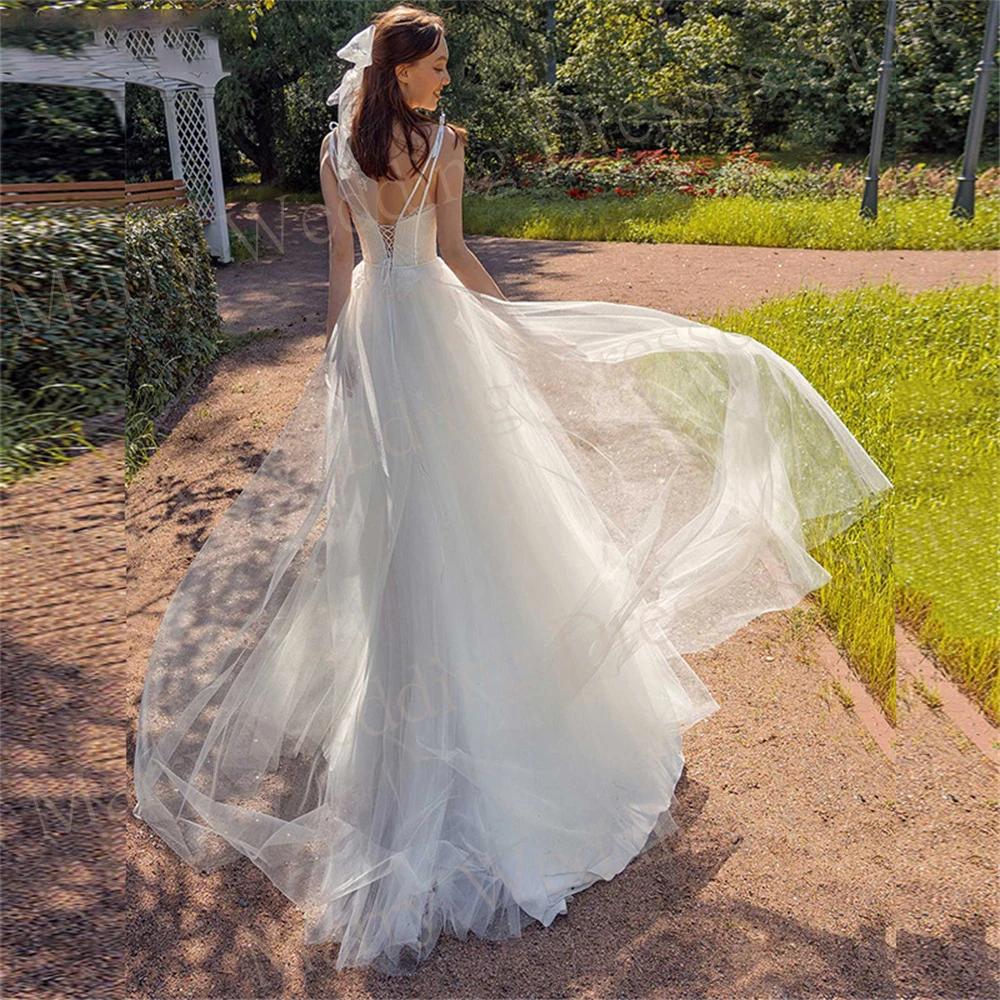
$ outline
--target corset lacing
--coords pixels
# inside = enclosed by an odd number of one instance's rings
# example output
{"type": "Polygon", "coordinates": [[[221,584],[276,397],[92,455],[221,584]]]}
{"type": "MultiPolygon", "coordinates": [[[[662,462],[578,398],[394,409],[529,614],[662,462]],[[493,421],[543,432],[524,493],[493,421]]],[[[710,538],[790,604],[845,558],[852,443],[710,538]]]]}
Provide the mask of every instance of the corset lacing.
{"type": "MultiPolygon", "coordinates": [[[[380,429],[381,425],[378,414],[367,356],[360,338],[357,345],[359,363],[367,401],[373,423],[379,454],[380,464],[387,479],[389,474],[386,452],[380,429]]],[[[371,215],[381,235],[386,256],[379,262],[379,286],[387,285],[393,270],[396,226],[405,218],[405,212],[418,186],[414,184],[396,221],[392,223],[381,223],[371,215]]],[[[423,211],[433,172],[443,140],[445,115],[442,111],[439,120],[439,125],[430,156],[427,162],[426,181],[420,207],[414,214],[419,216],[423,211]]],[[[393,308],[393,289],[386,289],[388,293],[385,297],[391,356],[395,359],[393,308]]],[[[336,172],[337,165],[334,140],[332,131],[330,141],[332,163],[336,172]]],[[[414,231],[415,250],[422,220],[418,219],[414,231]]]]}

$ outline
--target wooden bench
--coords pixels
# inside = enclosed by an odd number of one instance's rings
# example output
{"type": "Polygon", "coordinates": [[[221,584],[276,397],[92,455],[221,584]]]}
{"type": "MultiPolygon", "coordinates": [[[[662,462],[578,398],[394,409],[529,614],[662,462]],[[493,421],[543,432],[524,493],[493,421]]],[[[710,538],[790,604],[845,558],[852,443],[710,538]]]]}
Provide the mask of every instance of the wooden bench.
{"type": "Polygon", "coordinates": [[[188,202],[187,190],[184,181],[179,179],[169,179],[167,180],[130,184],[126,184],[126,201],[127,205],[148,204],[158,204],[171,203],[180,205],[188,202]]]}
{"type": "Polygon", "coordinates": [[[42,182],[26,183],[6,182],[0,183],[0,207],[20,205],[73,205],[107,207],[152,204],[184,204],[188,202],[187,190],[183,180],[169,179],[167,180],[128,184],[121,180],[82,182],[42,182]]]}

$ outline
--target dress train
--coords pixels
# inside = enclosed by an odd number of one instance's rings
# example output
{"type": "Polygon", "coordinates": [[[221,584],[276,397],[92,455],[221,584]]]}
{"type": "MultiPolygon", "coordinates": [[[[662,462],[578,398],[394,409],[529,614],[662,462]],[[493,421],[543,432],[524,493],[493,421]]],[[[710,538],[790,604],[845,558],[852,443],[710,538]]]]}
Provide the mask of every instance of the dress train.
{"type": "Polygon", "coordinates": [[[335,335],[275,445],[199,551],[170,602],[151,653],[138,726],[135,811],[190,865],[210,870],[244,855],[305,912],[306,943],[339,942],[337,967],[368,965],[387,973],[407,973],[430,955],[440,934],[517,937],[529,921],[551,924],[573,894],[615,873],[678,828],[670,810],[683,765],[682,733],[720,707],[682,655],[716,644],[761,612],[789,607],[830,578],[808,549],[851,523],[891,485],[845,426],[798,370],[755,340],[653,309],[607,303],[506,301],[467,289],[435,251],[434,205],[400,218],[391,255],[362,204],[351,204],[363,251],[335,335]]]}

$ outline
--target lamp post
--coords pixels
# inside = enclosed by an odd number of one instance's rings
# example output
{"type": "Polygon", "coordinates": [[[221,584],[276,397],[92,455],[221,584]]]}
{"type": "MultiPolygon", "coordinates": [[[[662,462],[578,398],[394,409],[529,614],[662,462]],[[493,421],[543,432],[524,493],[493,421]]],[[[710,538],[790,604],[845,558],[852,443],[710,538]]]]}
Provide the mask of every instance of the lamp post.
{"type": "Polygon", "coordinates": [[[996,67],[994,58],[996,50],[998,25],[1000,21],[1000,0],[988,0],[986,24],[981,60],[977,64],[972,106],[967,127],[962,170],[954,200],[950,212],[950,217],[971,219],[974,214],[974,203],[976,171],[980,150],[986,109],[992,76],[996,67]]]}
{"type": "Polygon", "coordinates": [[[886,25],[881,59],[879,63],[875,113],[873,123],[867,171],[860,215],[872,219],[877,218],[878,187],[879,171],[888,98],[888,91],[892,69],[892,58],[896,27],[896,0],[888,0],[887,5],[886,25]]]}

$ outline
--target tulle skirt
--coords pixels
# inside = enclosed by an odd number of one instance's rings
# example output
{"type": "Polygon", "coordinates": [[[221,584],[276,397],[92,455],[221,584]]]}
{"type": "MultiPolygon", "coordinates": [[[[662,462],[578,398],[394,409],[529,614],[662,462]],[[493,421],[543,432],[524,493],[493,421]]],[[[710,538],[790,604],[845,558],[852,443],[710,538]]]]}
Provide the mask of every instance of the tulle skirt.
{"type": "Polygon", "coordinates": [[[855,520],[890,484],[841,421],[795,368],[754,340],[653,309],[600,302],[510,302],[467,290],[440,257],[423,264],[386,270],[361,262],[331,342],[272,450],[198,552],[170,603],[152,649],[141,705],[135,761],[136,812],[190,865],[209,871],[245,855],[304,911],[306,943],[338,942],[337,967],[369,965],[386,973],[409,973],[430,954],[440,934],[517,937],[529,921],[551,924],[573,894],[619,870],[678,828],[670,809],[684,763],[682,733],[720,707],[681,655],[716,644],[761,612],[789,607],[830,578],[807,550],[855,520]]]}

